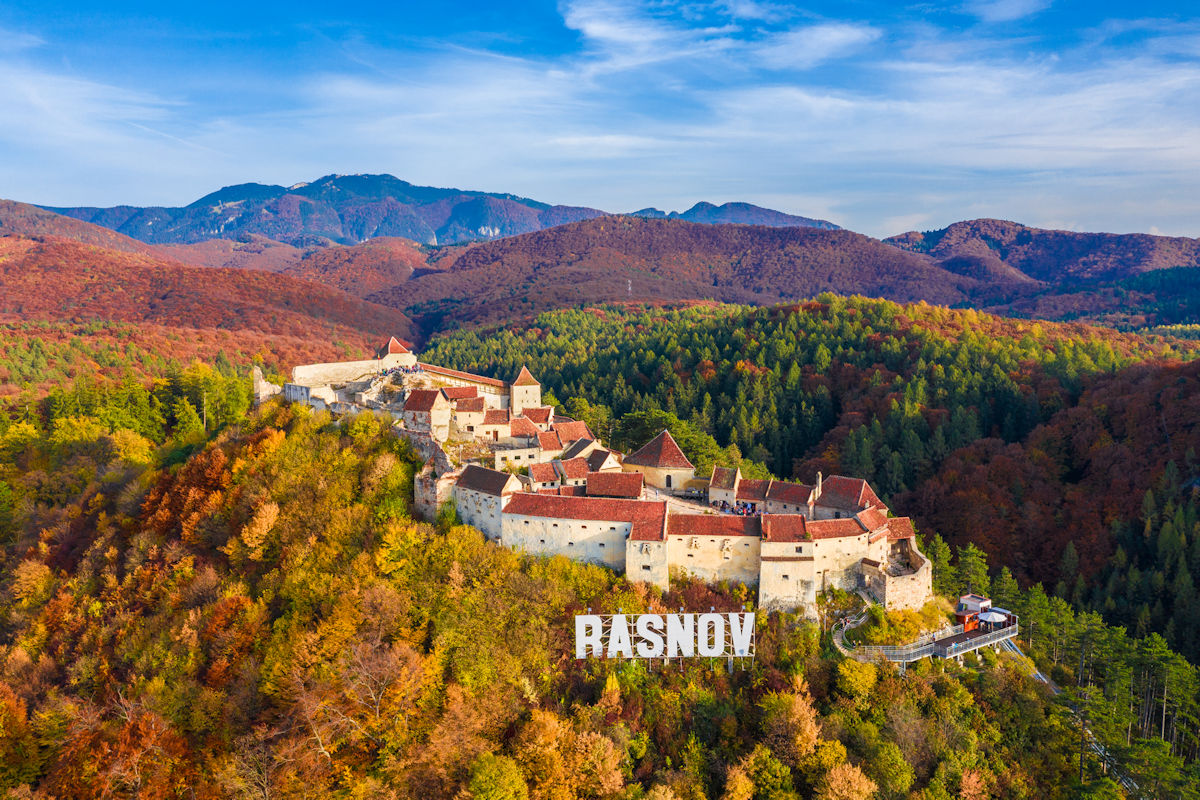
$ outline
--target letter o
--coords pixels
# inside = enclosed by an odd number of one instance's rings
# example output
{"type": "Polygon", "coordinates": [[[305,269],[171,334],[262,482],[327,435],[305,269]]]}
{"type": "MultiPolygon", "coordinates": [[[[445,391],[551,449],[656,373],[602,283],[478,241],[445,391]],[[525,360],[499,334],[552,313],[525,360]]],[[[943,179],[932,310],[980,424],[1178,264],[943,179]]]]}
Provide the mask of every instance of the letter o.
{"type": "Polygon", "coordinates": [[[724,615],[713,613],[699,615],[697,630],[697,652],[700,657],[717,657],[725,654],[726,636],[724,615]]]}

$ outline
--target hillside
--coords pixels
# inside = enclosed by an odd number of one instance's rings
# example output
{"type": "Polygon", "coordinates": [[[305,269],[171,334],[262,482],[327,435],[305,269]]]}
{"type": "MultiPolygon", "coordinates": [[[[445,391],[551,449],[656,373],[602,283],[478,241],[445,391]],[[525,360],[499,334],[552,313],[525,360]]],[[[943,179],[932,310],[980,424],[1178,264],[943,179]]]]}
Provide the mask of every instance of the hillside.
{"type": "MultiPolygon", "coordinates": [[[[1181,484],[1200,476],[1199,345],[1074,324],[1032,323],[961,311],[828,295],[808,304],[761,309],[712,305],[679,310],[613,306],[542,314],[531,325],[451,333],[433,341],[425,357],[435,363],[502,376],[526,364],[558,399],[581,397],[585,405],[567,408],[597,430],[622,431],[622,419],[644,408],[660,408],[750,459],[764,463],[776,476],[811,481],[816,472],[864,476],[897,514],[912,514],[927,537],[939,532],[952,546],[976,545],[1025,583],[1040,581],[1052,588],[1065,578],[1069,594],[1078,575],[1090,582],[1103,573],[1122,542],[1111,527],[1117,520],[1138,526],[1143,500],[1174,460],[1181,484]],[[1076,553],[1068,575],[1061,564],[1069,542],[1076,553]]],[[[1183,640],[1186,601],[1179,606],[1171,643],[1200,660],[1200,640],[1183,640]]],[[[1146,628],[1166,632],[1173,608],[1166,599],[1146,628]]],[[[1200,585],[1200,543],[1182,570],[1200,585]]],[[[1164,557],[1164,580],[1178,575],[1179,561],[1164,557]]],[[[1200,539],[1187,524],[1187,547],[1200,539]]]]}
{"type": "Polygon", "coordinates": [[[1200,239],[1132,234],[1086,233],[1032,228],[1012,222],[990,219],[979,219],[954,224],[944,229],[922,233],[910,232],[883,240],[888,243],[912,252],[929,254],[943,264],[958,263],[962,270],[974,269],[996,274],[1014,274],[1014,270],[1030,279],[1055,284],[1115,280],[1158,269],[1200,266],[1200,239]]]}
{"type": "MultiPolygon", "coordinates": [[[[67,390],[53,403],[0,416],[0,532],[10,544],[0,575],[7,599],[0,617],[0,788],[21,797],[134,798],[514,798],[687,800],[706,797],[782,800],[926,796],[1074,798],[1076,726],[1022,662],[988,654],[966,667],[918,665],[907,674],[828,656],[819,626],[783,614],[758,616],[756,658],[737,670],[703,660],[652,670],[639,663],[575,661],[570,643],[572,615],[590,607],[598,613],[742,608],[744,595],[683,581],[665,597],[599,567],[521,556],[450,520],[436,528],[410,519],[411,479],[419,465],[382,420],[366,415],[333,427],[327,415],[273,404],[257,414],[237,405],[207,442],[192,405],[203,387],[211,401],[237,395],[235,384],[199,370],[148,394],[107,395],[67,390]],[[181,409],[166,433],[146,413],[157,406],[181,409]]],[[[1186,786],[1185,760],[1165,751],[1148,767],[1139,760],[1156,750],[1138,745],[1127,760],[1138,779],[1186,786]]],[[[1173,700],[1182,713],[1165,734],[1191,741],[1195,702],[1173,700]]],[[[1129,689],[1157,712],[1156,682],[1140,673],[1129,689]]],[[[1153,651],[1111,634],[1122,665],[1153,651]]],[[[1182,680],[1194,680],[1195,670],[1170,652],[1152,652],[1182,680]]],[[[1089,757],[1087,791],[1114,791],[1089,757]]]]}
{"type": "Polygon", "coordinates": [[[850,231],[703,224],[625,217],[606,217],[474,246],[462,253],[444,273],[419,275],[411,281],[370,296],[373,301],[404,309],[430,331],[456,322],[491,322],[511,320],[552,308],[602,301],[647,300],[665,301],[702,299],[761,304],[810,297],[824,291],[946,304],[965,302],[979,281],[944,271],[925,256],[911,254],[850,231]]]}
{"type": "Polygon", "coordinates": [[[216,328],[344,343],[357,349],[372,347],[392,334],[412,340],[417,335],[409,320],[397,311],[358,300],[342,292],[291,277],[252,270],[214,269],[188,266],[143,254],[122,252],[51,237],[0,237],[0,313],[25,321],[38,320],[66,322],[114,321],[188,328],[216,328]]]}
{"type": "Polygon", "coordinates": [[[100,226],[81,221],[31,205],[14,201],[0,199],[0,236],[24,235],[37,236],[53,236],[76,241],[81,243],[129,253],[154,254],[156,249],[142,242],[100,226]]]}

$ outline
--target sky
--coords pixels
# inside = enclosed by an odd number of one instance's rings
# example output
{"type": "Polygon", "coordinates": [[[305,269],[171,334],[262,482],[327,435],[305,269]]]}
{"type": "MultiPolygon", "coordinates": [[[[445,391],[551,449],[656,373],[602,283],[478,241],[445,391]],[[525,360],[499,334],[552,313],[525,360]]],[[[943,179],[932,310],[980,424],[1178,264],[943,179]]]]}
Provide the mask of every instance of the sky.
{"type": "Polygon", "coordinates": [[[1200,236],[1200,7],[1195,2],[1022,0],[784,2],[740,0],[718,2],[605,0],[349,3],[0,2],[0,197],[47,205],[184,205],[221,186],[250,182],[290,185],[333,173],[389,173],[413,183],[494,191],[618,212],[650,207],[682,211],[698,201],[744,201],[823,219],[875,236],[939,228],[958,220],[995,216],[1041,227],[1200,236]]]}

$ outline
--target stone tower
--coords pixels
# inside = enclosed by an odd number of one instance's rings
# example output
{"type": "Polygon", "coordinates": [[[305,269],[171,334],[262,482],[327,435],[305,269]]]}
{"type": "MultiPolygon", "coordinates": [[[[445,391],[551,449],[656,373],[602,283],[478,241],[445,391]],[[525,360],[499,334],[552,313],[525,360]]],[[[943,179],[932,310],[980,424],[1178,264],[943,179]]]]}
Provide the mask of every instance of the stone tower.
{"type": "Polygon", "coordinates": [[[525,408],[541,407],[541,396],[540,385],[523,365],[517,377],[509,386],[510,396],[510,413],[515,416],[522,414],[525,408]]]}

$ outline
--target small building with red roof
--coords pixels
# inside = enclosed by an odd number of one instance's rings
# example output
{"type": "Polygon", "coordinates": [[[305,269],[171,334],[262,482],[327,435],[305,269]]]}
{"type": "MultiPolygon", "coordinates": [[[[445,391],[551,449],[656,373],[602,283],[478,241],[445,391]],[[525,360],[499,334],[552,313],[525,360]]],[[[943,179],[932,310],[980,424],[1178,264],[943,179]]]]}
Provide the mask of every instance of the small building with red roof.
{"type": "Polygon", "coordinates": [[[634,453],[625,458],[622,464],[623,471],[642,473],[648,486],[672,492],[680,492],[695,476],[695,469],[669,432],[665,429],[634,453]]]}
{"type": "Polygon", "coordinates": [[[444,442],[449,438],[451,415],[450,403],[442,392],[436,389],[413,389],[406,395],[402,409],[401,416],[404,427],[410,430],[429,433],[435,441],[444,442]]]}

